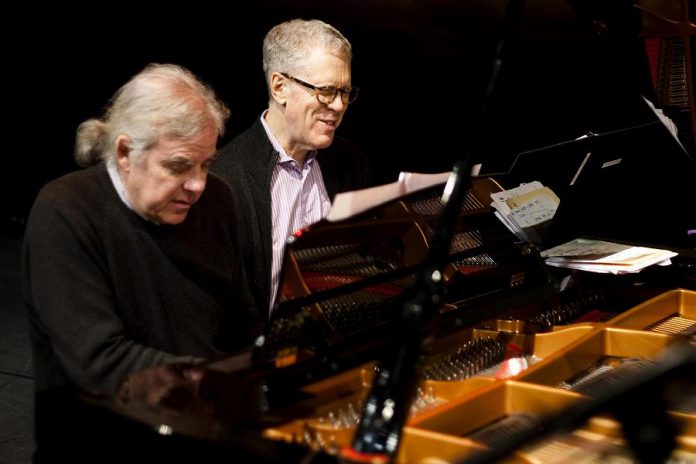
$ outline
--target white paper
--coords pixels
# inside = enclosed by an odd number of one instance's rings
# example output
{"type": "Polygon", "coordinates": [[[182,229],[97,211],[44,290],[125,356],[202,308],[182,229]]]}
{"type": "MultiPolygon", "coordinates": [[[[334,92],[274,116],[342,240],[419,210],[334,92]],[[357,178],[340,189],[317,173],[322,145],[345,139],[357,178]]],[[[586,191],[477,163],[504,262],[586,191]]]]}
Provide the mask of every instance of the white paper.
{"type": "Polygon", "coordinates": [[[542,252],[541,256],[546,258],[546,265],[594,272],[618,274],[638,272],[646,267],[653,265],[667,265],[671,264],[670,258],[677,256],[677,252],[653,248],[626,245],[597,240],[584,239],[580,238],[542,252]]]}
{"type": "Polygon", "coordinates": [[[432,174],[401,172],[397,181],[392,183],[370,188],[349,192],[339,193],[335,197],[326,220],[334,222],[346,219],[389,201],[393,200],[410,193],[436,185],[445,183],[449,179],[451,172],[432,174]]]}
{"type": "Polygon", "coordinates": [[[548,188],[543,186],[539,181],[533,181],[508,190],[491,194],[491,205],[496,211],[496,215],[519,239],[531,243],[540,243],[542,234],[540,229],[552,219],[560,202],[555,193],[548,188]]]}

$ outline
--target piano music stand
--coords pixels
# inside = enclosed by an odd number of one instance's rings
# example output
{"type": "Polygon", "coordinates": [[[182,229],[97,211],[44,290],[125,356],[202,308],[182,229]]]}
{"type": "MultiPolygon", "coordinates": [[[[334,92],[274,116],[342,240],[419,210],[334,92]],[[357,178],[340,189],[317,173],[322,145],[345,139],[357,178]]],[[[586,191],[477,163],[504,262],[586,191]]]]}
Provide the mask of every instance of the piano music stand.
{"type": "Polygon", "coordinates": [[[551,246],[581,236],[591,236],[616,241],[643,243],[674,248],[688,248],[689,244],[687,232],[696,225],[696,213],[694,187],[696,180],[696,161],[692,159],[676,139],[659,120],[648,123],[597,135],[591,138],[591,155],[574,184],[562,200],[553,220],[547,245],[551,246]]]}
{"type": "Polygon", "coordinates": [[[522,152],[517,155],[508,172],[503,175],[515,185],[508,185],[509,189],[520,183],[528,183],[534,181],[539,181],[545,186],[551,188],[557,196],[562,199],[575,182],[584,165],[591,155],[591,140],[593,133],[588,136],[522,152]]]}

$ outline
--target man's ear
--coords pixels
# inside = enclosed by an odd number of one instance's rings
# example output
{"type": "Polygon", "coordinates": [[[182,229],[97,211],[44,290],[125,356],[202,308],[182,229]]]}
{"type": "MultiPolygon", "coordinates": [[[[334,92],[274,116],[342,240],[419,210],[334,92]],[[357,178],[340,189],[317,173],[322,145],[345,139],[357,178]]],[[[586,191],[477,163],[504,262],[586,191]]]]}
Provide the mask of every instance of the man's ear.
{"type": "Polygon", "coordinates": [[[121,170],[126,172],[130,172],[132,161],[129,156],[131,151],[130,142],[129,138],[125,135],[122,134],[117,137],[114,143],[115,145],[116,161],[121,170]]]}
{"type": "Polygon", "coordinates": [[[271,98],[277,102],[280,106],[285,106],[287,99],[286,93],[287,91],[287,85],[288,80],[278,72],[273,72],[271,76],[269,91],[270,89],[271,98]]]}

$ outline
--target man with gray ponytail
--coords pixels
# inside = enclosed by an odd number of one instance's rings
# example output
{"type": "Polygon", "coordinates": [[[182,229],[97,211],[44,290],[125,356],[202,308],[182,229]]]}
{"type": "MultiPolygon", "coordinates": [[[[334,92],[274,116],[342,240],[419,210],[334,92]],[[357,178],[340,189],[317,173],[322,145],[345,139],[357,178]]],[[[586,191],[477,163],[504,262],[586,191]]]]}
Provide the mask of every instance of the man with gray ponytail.
{"type": "Polygon", "coordinates": [[[227,181],[233,190],[237,209],[245,219],[239,226],[243,258],[256,304],[262,316],[268,317],[278,296],[281,267],[286,239],[296,231],[320,220],[328,214],[332,198],[336,193],[369,187],[368,165],[365,158],[355,144],[335,134],[350,104],[355,101],[359,91],[351,81],[352,46],[338,30],[322,21],[294,19],[275,26],[267,34],[263,43],[263,66],[269,93],[268,108],[249,129],[234,139],[220,151],[225,154],[212,170],[227,181]]]}
{"type": "Polygon", "coordinates": [[[171,388],[195,382],[198,371],[191,367],[202,360],[212,359],[249,345],[260,328],[237,249],[236,222],[231,193],[223,181],[207,174],[229,113],[210,88],[181,66],[150,64],[116,92],[102,118],[85,121],[77,131],[75,158],[85,168],[48,183],[40,192],[32,208],[27,225],[22,260],[23,291],[28,312],[35,372],[37,444],[58,443],[56,432],[44,425],[60,419],[59,427],[71,414],[71,399],[77,391],[107,396],[125,392],[125,398],[146,397],[149,402],[165,401],[171,388]],[[128,383],[134,373],[161,365],[160,377],[149,383],[157,389],[138,391],[148,385],[128,383]]]}

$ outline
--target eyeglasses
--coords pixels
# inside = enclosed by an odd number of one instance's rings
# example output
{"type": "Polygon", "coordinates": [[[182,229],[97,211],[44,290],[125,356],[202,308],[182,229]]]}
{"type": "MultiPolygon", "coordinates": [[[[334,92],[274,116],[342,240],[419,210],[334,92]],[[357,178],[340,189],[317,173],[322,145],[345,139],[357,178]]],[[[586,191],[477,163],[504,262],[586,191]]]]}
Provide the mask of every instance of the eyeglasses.
{"type": "Polygon", "coordinates": [[[358,87],[340,89],[335,87],[329,86],[318,87],[303,81],[285,73],[279,73],[283,76],[311,90],[314,94],[319,102],[323,104],[330,105],[335,99],[340,92],[342,102],[345,104],[349,104],[354,102],[358,95],[358,87]]]}

